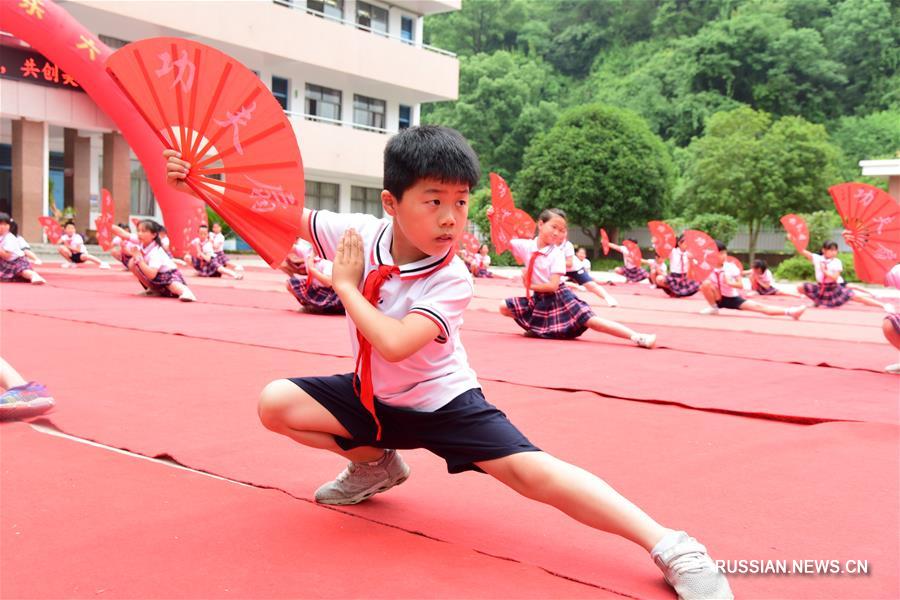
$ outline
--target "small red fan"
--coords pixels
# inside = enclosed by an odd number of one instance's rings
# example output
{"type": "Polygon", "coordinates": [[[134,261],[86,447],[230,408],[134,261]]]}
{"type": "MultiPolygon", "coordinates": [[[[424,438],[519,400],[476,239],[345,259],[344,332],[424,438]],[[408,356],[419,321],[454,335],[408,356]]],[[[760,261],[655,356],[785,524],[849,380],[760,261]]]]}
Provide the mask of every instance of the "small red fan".
{"type": "Polygon", "coordinates": [[[663,221],[649,221],[647,225],[650,232],[653,246],[656,253],[663,259],[668,259],[672,251],[676,245],[676,236],[671,226],[663,221]]]}
{"type": "Polygon", "coordinates": [[[102,214],[95,219],[96,234],[97,242],[104,251],[108,251],[112,246],[112,233],[111,224],[106,216],[102,214]]]}
{"type": "Polygon", "coordinates": [[[780,218],[781,223],[785,229],[790,240],[793,244],[798,252],[801,253],[807,248],[809,241],[809,234],[808,227],[805,221],[801,216],[794,214],[788,214],[780,218]]]}
{"type": "Polygon", "coordinates": [[[608,235],[605,229],[600,229],[601,240],[601,244],[604,255],[608,255],[610,247],[609,245],[610,243],[608,235]]]}
{"type": "Polygon", "coordinates": [[[60,224],[53,217],[47,216],[39,216],[38,220],[51,244],[57,244],[64,231],[60,224]]]}
{"type": "Polygon", "coordinates": [[[625,240],[622,245],[627,249],[629,266],[635,268],[641,268],[642,252],[638,244],[630,240],[625,240]]]}
{"type": "Polygon", "coordinates": [[[691,279],[701,282],[705,281],[713,270],[721,265],[718,249],[714,240],[706,233],[696,230],[688,230],[684,232],[684,236],[690,261],[690,266],[688,275],[691,279]]]}
{"type": "Polygon", "coordinates": [[[532,239],[535,235],[536,223],[526,211],[516,208],[513,213],[510,219],[511,223],[510,226],[514,237],[522,239],[532,239]]]}
{"type": "Polygon", "coordinates": [[[114,53],[107,61],[107,70],[166,148],[177,150],[192,167],[185,181],[192,191],[219,214],[272,266],[279,265],[299,235],[303,211],[304,183],[302,163],[295,134],[280,105],[257,76],[234,59],[215,49],[193,41],[177,38],[153,38],[131,43],[114,53]]]}
{"type": "Polygon", "coordinates": [[[466,250],[471,254],[476,254],[480,249],[481,243],[475,235],[467,231],[464,231],[460,242],[461,248],[466,250]]]}
{"type": "Polygon", "coordinates": [[[853,251],[856,274],[864,282],[884,284],[886,274],[900,261],[900,205],[883,190],[866,184],[854,182],[834,186],[829,189],[845,228],[844,237],[853,251]]]}
{"type": "Polygon", "coordinates": [[[490,176],[491,190],[491,202],[493,213],[490,218],[491,224],[491,234],[492,242],[497,253],[501,253],[510,249],[509,242],[514,236],[512,231],[508,224],[509,220],[516,209],[509,186],[499,174],[491,172],[490,176]]]}

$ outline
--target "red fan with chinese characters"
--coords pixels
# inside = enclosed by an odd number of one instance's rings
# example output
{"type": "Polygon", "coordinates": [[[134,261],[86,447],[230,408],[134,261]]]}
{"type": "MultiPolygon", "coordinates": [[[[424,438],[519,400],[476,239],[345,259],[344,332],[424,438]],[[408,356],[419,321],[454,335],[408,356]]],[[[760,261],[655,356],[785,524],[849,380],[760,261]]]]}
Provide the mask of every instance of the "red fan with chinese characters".
{"type": "Polygon", "coordinates": [[[663,259],[668,259],[672,251],[676,245],[676,236],[671,226],[662,221],[651,221],[647,223],[651,236],[652,242],[655,252],[663,259]]]}
{"type": "Polygon", "coordinates": [[[217,212],[272,266],[279,265],[299,235],[303,209],[304,181],[301,157],[294,132],[280,105],[256,75],[232,58],[215,49],[193,41],[177,38],[152,38],[129,44],[108,58],[107,70],[166,148],[177,150],[192,167],[185,181],[189,188],[217,212]]]}
{"type": "Polygon", "coordinates": [[[642,252],[638,244],[630,240],[625,240],[622,245],[627,249],[630,266],[636,268],[641,268],[642,252]]]}
{"type": "Polygon", "coordinates": [[[702,282],[706,280],[715,268],[721,266],[721,262],[718,249],[713,238],[704,232],[696,230],[686,230],[684,236],[690,260],[689,277],[696,281],[702,282]]]}
{"type": "Polygon", "coordinates": [[[56,244],[64,232],[62,226],[53,217],[47,216],[39,216],[38,220],[51,244],[56,244]]]}
{"type": "Polygon", "coordinates": [[[112,227],[114,223],[114,202],[110,193],[107,189],[103,188],[101,191],[101,215],[95,221],[97,240],[98,243],[104,251],[108,251],[112,246],[112,238],[113,236],[112,227]]]}
{"type": "Polygon", "coordinates": [[[471,254],[476,254],[480,249],[481,243],[475,235],[467,231],[465,231],[462,236],[460,243],[461,247],[466,250],[471,254]]]}
{"type": "Polygon", "coordinates": [[[608,255],[610,247],[609,245],[610,243],[608,235],[605,229],[600,228],[601,241],[601,245],[604,255],[608,255]]]}
{"type": "Polygon", "coordinates": [[[787,233],[789,238],[799,253],[801,253],[807,248],[809,241],[809,234],[808,227],[805,221],[801,216],[794,214],[789,214],[782,217],[780,220],[787,233]]]}
{"type": "Polygon", "coordinates": [[[490,218],[491,224],[491,234],[492,242],[498,254],[510,250],[509,241],[515,238],[529,238],[534,236],[534,222],[527,214],[515,207],[511,192],[508,185],[502,177],[495,173],[490,173],[493,214],[490,218]],[[529,231],[528,223],[530,219],[531,226],[529,231]]]}
{"type": "Polygon", "coordinates": [[[894,199],[881,189],[862,183],[853,182],[834,186],[829,189],[845,229],[844,236],[847,243],[853,250],[855,271],[860,280],[872,283],[883,284],[887,273],[900,261],[900,206],[894,199]]]}

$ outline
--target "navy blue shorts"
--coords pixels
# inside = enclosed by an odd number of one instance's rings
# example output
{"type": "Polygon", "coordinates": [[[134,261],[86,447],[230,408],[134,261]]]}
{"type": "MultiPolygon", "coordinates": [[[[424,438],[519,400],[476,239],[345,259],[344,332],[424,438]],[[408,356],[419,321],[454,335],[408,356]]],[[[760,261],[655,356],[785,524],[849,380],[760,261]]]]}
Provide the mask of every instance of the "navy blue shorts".
{"type": "Polygon", "coordinates": [[[508,419],[504,413],[486,401],[480,388],[471,389],[458,396],[442,408],[432,412],[417,411],[389,406],[375,400],[375,410],[382,427],[382,440],[376,441],[376,424],[353,389],[353,373],[321,377],[306,377],[290,379],[331,413],[351,435],[350,439],[334,435],[336,443],[345,451],[361,446],[396,449],[424,448],[444,459],[449,473],[458,473],[470,470],[483,472],[473,463],[496,459],[522,452],[539,451],[508,419]]]}
{"type": "Polygon", "coordinates": [[[719,308],[725,308],[739,310],[746,301],[743,297],[726,297],[722,296],[716,303],[719,308]]]}
{"type": "Polygon", "coordinates": [[[72,252],[71,255],[70,259],[69,259],[71,263],[76,264],[83,263],[81,262],[86,262],[83,257],[81,252],[72,252]]]}
{"type": "Polygon", "coordinates": [[[566,277],[577,282],[579,284],[583,285],[587,283],[592,282],[593,280],[589,273],[583,268],[579,269],[580,270],[566,272],[566,277]]]}

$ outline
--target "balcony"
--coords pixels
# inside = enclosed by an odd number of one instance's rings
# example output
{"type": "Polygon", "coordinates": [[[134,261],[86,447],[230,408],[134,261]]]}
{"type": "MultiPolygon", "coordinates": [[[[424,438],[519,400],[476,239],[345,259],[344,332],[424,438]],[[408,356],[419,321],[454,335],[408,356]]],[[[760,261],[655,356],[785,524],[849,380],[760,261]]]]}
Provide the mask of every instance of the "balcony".
{"type": "Polygon", "coordinates": [[[395,132],[293,112],[287,112],[300,146],[305,172],[325,173],[358,178],[373,178],[380,181],[383,175],[383,151],[391,133],[395,132]]]}

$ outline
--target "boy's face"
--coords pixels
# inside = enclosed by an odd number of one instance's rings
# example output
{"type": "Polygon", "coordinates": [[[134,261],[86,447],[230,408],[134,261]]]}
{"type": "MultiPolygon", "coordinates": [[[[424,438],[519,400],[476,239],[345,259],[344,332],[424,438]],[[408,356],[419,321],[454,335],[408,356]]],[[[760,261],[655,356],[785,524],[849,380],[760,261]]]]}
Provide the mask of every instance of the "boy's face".
{"type": "Polygon", "coordinates": [[[73,235],[75,233],[76,229],[74,225],[72,224],[67,224],[64,229],[65,233],[69,235],[73,235]]]}
{"type": "Polygon", "coordinates": [[[400,202],[387,190],[382,191],[382,202],[385,213],[393,217],[395,225],[406,239],[417,249],[427,255],[443,255],[458,244],[466,225],[469,205],[469,189],[466,183],[447,183],[423,178],[405,191],[400,202]]]}

